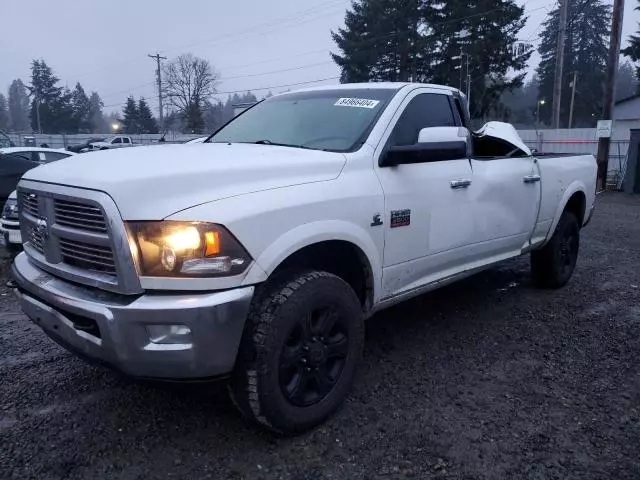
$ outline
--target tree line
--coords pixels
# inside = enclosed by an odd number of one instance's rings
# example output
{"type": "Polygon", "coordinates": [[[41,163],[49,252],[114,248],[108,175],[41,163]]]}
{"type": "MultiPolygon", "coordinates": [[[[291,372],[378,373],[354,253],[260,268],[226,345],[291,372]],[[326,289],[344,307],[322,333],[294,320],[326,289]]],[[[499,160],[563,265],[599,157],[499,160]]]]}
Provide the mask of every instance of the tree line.
{"type": "MultiPolygon", "coordinates": [[[[521,39],[519,35],[526,22],[525,10],[513,0],[485,0],[474,2],[463,0],[354,0],[345,17],[345,26],[331,33],[339,52],[331,54],[335,62],[341,68],[341,82],[396,81],[412,81],[450,85],[465,91],[470,79],[470,113],[479,120],[497,119],[520,122],[530,127],[535,123],[550,124],[557,37],[559,22],[559,7],[554,8],[547,16],[535,38],[521,39]],[[529,82],[525,83],[528,64],[537,40],[541,61],[529,82]]],[[[611,18],[611,6],[605,0],[569,0],[562,84],[561,125],[568,126],[574,77],[576,81],[573,126],[593,126],[601,113],[611,18]]],[[[635,78],[632,65],[624,62],[620,67],[616,96],[620,98],[637,93],[640,65],[636,64],[635,78]]],[[[630,46],[622,52],[634,62],[640,62],[640,33],[630,38],[630,46]]]]}
{"type": "Polygon", "coordinates": [[[218,75],[207,60],[186,53],[165,65],[163,93],[167,107],[164,125],[160,125],[158,119],[154,116],[147,100],[143,97],[136,99],[132,96],[128,97],[121,111],[112,112],[106,116],[104,112],[104,104],[98,92],[93,91],[88,94],[78,81],[72,90],[62,85],[50,66],[42,59],[32,61],[30,83],[26,84],[20,79],[14,80],[9,87],[7,96],[0,93],[0,129],[14,132],[77,133],[106,133],[112,130],[112,125],[117,123],[119,132],[133,134],[159,133],[169,130],[190,133],[212,132],[232,118],[234,113],[234,105],[245,103],[255,103],[258,99],[251,93],[229,95],[225,102],[215,98],[218,75]]]}

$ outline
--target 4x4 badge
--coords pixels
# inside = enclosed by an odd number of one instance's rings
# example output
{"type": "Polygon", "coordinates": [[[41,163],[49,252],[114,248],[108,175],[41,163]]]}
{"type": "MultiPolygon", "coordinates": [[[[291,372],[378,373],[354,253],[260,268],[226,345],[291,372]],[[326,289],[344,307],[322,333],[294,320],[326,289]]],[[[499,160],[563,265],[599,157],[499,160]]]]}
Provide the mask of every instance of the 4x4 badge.
{"type": "Polygon", "coordinates": [[[378,213],[373,216],[373,220],[371,224],[369,225],[372,227],[378,226],[382,226],[383,224],[382,220],[381,219],[381,215],[378,213]]]}

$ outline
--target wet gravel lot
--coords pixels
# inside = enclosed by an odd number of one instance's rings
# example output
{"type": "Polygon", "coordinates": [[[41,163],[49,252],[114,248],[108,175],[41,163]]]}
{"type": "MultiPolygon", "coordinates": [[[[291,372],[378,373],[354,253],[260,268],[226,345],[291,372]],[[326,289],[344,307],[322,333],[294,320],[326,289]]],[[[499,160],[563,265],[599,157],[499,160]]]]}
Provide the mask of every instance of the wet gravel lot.
{"type": "Polygon", "coordinates": [[[21,314],[10,292],[4,286],[9,261],[6,253],[0,260],[0,478],[104,478],[214,478],[353,479],[366,478],[616,478],[640,478],[640,199],[619,194],[601,195],[592,224],[585,230],[578,267],[570,284],[562,291],[538,291],[531,285],[527,259],[514,261],[380,314],[369,321],[365,356],[354,391],[343,409],[322,427],[296,438],[282,439],[256,430],[239,418],[221,386],[163,386],[134,384],[102,368],[87,365],[56,345],[21,314]]]}

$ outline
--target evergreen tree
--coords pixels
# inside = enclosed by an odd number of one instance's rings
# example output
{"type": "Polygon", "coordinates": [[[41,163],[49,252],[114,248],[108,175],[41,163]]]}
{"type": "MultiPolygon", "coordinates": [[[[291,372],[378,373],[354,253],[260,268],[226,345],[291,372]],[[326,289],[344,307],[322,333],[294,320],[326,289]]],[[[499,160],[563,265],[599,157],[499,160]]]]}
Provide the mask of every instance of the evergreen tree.
{"type": "Polygon", "coordinates": [[[52,110],[54,121],[54,126],[47,131],[52,131],[55,133],[78,133],[78,125],[74,117],[73,94],[67,87],[64,87],[58,99],[52,104],[52,110]]]}
{"type": "Polygon", "coordinates": [[[140,133],[139,116],[138,107],[133,97],[133,96],[128,97],[126,105],[123,111],[123,132],[131,134],[140,133]]]}
{"type": "Polygon", "coordinates": [[[204,130],[204,119],[203,115],[202,108],[199,103],[190,103],[186,108],[184,112],[185,124],[185,129],[187,133],[202,133],[204,130]]]}
{"type": "MultiPolygon", "coordinates": [[[[570,84],[573,79],[574,72],[577,72],[577,85],[575,98],[573,127],[593,127],[601,112],[603,99],[603,88],[606,77],[606,69],[611,12],[610,6],[602,0],[595,0],[587,2],[583,0],[568,0],[568,17],[565,42],[560,115],[560,126],[567,127],[571,98],[570,84]]],[[[545,104],[541,110],[541,120],[547,124],[551,123],[554,78],[555,72],[557,37],[559,22],[559,10],[557,6],[549,15],[543,24],[544,28],[538,50],[541,56],[541,61],[537,69],[537,73],[540,79],[539,99],[545,99],[545,104]]]]}
{"type": "Polygon", "coordinates": [[[489,0],[477,1],[465,0],[445,1],[439,0],[432,5],[431,23],[433,36],[435,40],[432,82],[459,87],[466,91],[466,77],[470,77],[471,85],[471,98],[470,111],[473,118],[481,118],[504,109],[498,102],[503,93],[522,86],[527,62],[531,55],[531,47],[518,42],[518,34],[525,24],[524,7],[518,6],[514,0],[489,0]]]}
{"type": "Polygon", "coordinates": [[[0,130],[7,130],[9,125],[9,117],[6,97],[2,94],[0,94],[0,130]]]}
{"type": "MultiPolygon", "coordinates": [[[[429,81],[462,87],[459,58],[461,50],[468,56],[471,85],[472,114],[484,116],[495,110],[502,93],[521,86],[527,61],[531,53],[529,47],[517,49],[517,36],[525,23],[524,8],[518,6],[514,0],[484,0],[480,2],[468,0],[433,1],[419,0],[356,0],[345,16],[345,27],[331,34],[342,54],[331,54],[341,70],[341,81],[429,81]]],[[[467,64],[465,55],[465,78],[467,64]]]]}
{"type": "MultiPolygon", "coordinates": [[[[630,58],[634,62],[636,63],[636,78],[640,81],[640,22],[638,25],[638,31],[636,35],[631,35],[629,38],[629,46],[622,50],[622,53],[630,58]]],[[[640,10],[640,0],[638,0],[638,6],[636,6],[635,10],[640,10]]],[[[640,82],[638,85],[640,86],[640,82]]]]}
{"type": "Polygon", "coordinates": [[[71,95],[72,119],[76,132],[83,133],[90,133],[92,130],[92,122],[90,116],[92,106],[89,99],[80,83],[77,83],[71,95]]]}
{"type": "Polygon", "coordinates": [[[158,133],[158,125],[156,121],[153,117],[152,113],[145,99],[140,97],[138,104],[138,110],[137,108],[138,117],[139,133],[153,134],[158,133]]]}
{"type": "Polygon", "coordinates": [[[104,105],[98,93],[94,91],[91,94],[89,98],[89,110],[88,119],[90,124],[91,132],[94,133],[99,133],[104,132],[108,130],[108,126],[103,114],[102,109],[104,105]]]}
{"type": "Polygon", "coordinates": [[[57,85],[58,79],[53,73],[50,67],[42,60],[33,60],[31,67],[31,83],[28,88],[32,98],[30,115],[31,119],[31,126],[34,131],[38,131],[38,118],[40,118],[40,124],[42,131],[50,133],[59,133],[60,129],[59,120],[56,116],[60,106],[63,89],[57,85]]]}
{"type": "Polygon", "coordinates": [[[514,124],[518,128],[529,129],[535,127],[537,123],[537,104],[539,85],[539,80],[535,75],[522,87],[505,93],[500,100],[500,104],[504,106],[500,120],[514,124]]]}
{"type": "Polygon", "coordinates": [[[10,85],[8,93],[8,107],[10,122],[9,129],[16,132],[30,132],[29,117],[29,100],[26,87],[20,79],[16,79],[10,85]]]}
{"type": "Polygon", "coordinates": [[[425,23],[431,11],[424,0],[354,0],[345,17],[345,27],[331,34],[342,54],[332,53],[332,58],[341,69],[341,82],[392,81],[406,81],[410,79],[421,81],[429,78],[431,73],[429,57],[425,57],[425,53],[432,50],[432,38],[425,23]]]}
{"type": "Polygon", "coordinates": [[[627,98],[633,96],[638,93],[638,82],[634,75],[634,70],[632,65],[628,62],[624,62],[619,66],[616,81],[616,100],[627,98]]]}
{"type": "Polygon", "coordinates": [[[210,133],[214,132],[225,123],[224,114],[224,105],[220,100],[213,104],[207,101],[204,106],[204,111],[203,113],[205,125],[205,132],[210,133]]]}

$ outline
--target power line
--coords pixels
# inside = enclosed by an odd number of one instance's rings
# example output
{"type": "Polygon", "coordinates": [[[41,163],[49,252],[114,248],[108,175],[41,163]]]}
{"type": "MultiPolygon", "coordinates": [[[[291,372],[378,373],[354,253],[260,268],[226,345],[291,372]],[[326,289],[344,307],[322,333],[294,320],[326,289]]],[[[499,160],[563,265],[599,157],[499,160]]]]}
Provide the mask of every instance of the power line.
{"type": "MultiPolygon", "coordinates": [[[[206,40],[199,41],[177,47],[162,50],[164,53],[173,51],[186,49],[195,46],[205,44],[214,44],[229,40],[249,38],[272,31],[292,27],[322,18],[334,14],[325,12],[327,7],[337,6],[344,3],[344,0],[337,0],[322,5],[318,5],[292,14],[280,17],[268,22],[263,22],[248,26],[243,31],[226,34],[221,36],[206,40]],[[323,12],[323,15],[317,16],[313,16],[305,20],[301,21],[306,15],[323,12]],[[266,32],[262,31],[261,28],[268,27],[266,32]]],[[[130,59],[111,63],[94,70],[69,75],[69,77],[80,77],[94,73],[97,73],[111,68],[115,65],[123,65],[132,63],[138,61],[139,57],[135,56],[130,59]]]]}
{"type": "Polygon", "coordinates": [[[294,67],[253,74],[239,75],[219,78],[220,81],[226,81],[231,79],[246,78],[254,77],[272,74],[292,71],[304,69],[313,67],[321,65],[331,64],[335,63],[331,60],[321,62],[294,67]]]}
{"type": "MultiPolygon", "coordinates": [[[[333,62],[327,61],[301,66],[272,71],[251,74],[239,75],[227,77],[221,77],[220,80],[226,80],[240,78],[246,78],[257,77],[270,74],[299,70],[333,62]]],[[[489,14],[496,11],[500,11],[509,7],[507,5],[489,10],[472,14],[454,19],[450,19],[439,22],[431,22],[431,25],[437,25],[448,24],[463,21],[472,18],[489,14]]],[[[217,92],[217,94],[230,94],[239,93],[256,90],[264,90],[272,88],[278,88],[299,85],[307,83],[313,83],[321,80],[277,86],[258,88],[251,88],[228,92],[217,92]]],[[[373,41],[413,32],[410,30],[405,31],[395,31],[367,38],[366,41],[373,41]]],[[[531,10],[527,13],[530,13],[547,8],[551,5],[547,4],[531,10]]],[[[323,49],[309,52],[308,53],[314,53],[327,50],[323,49]]],[[[147,83],[133,88],[151,85],[147,83]]],[[[115,106],[120,104],[114,104],[112,105],[105,105],[105,107],[115,106]]],[[[334,79],[340,77],[331,77],[328,79],[334,79]]],[[[523,5],[524,8],[531,0],[523,5]]],[[[300,55],[306,55],[306,53],[300,55]]]]}
{"type": "MultiPolygon", "coordinates": [[[[333,76],[324,78],[307,81],[276,85],[262,87],[256,88],[246,89],[231,91],[227,91],[217,92],[213,95],[229,95],[239,93],[267,90],[270,90],[280,88],[285,88],[295,86],[305,85],[322,82],[322,81],[335,80],[340,78],[340,76],[333,76]]],[[[116,104],[104,105],[103,108],[119,106],[125,106],[121,103],[114,103],[116,104]]]]}

